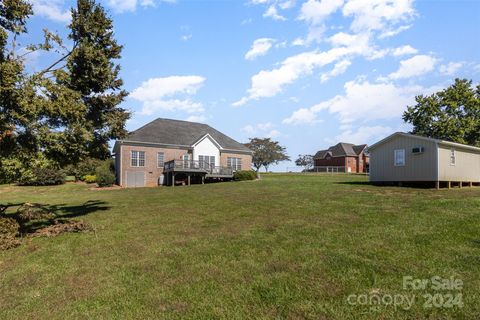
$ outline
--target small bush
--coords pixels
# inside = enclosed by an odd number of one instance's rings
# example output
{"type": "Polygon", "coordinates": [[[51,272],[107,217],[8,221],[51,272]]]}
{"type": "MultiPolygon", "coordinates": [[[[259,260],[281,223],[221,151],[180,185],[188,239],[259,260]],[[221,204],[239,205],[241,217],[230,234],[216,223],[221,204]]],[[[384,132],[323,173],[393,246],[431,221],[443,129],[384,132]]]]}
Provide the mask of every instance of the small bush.
{"type": "Polygon", "coordinates": [[[67,175],[65,181],[68,182],[74,182],[76,181],[76,177],[72,175],[68,176],[67,175]]]}
{"type": "Polygon", "coordinates": [[[95,175],[96,168],[104,164],[104,161],[97,159],[91,158],[87,158],[75,165],[70,165],[65,168],[66,173],[69,175],[74,175],[77,179],[82,180],[82,177],[89,175],[93,176],[94,175],[95,175]]]}
{"type": "Polygon", "coordinates": [[[245,170],[241,171],[236,171],[234,174],[234,180],[238,181],[255,180],[257,177],[257,175],[255,171],[251,170],[245,170]]]}
{"type": "Polygon", "coordinates": [[[51,167],[39,167],[31,169],[33,170],[24,173],[18,182],[21,185],[38,186],[55,185],[59,185],[65,183],[66,174],[62,170],[51,167]]]}
{"type": "Polygon", "coordinates": [[[82,177],[81,180],[87,183],[92,184],[90,183],[94,183],[98,180],[97,179],[96,175],[86,175],[82,177]]]}
{"type": "Polygon", "coordinates": [[[116,181],[114,173],[110,170],[110,166],[108,165],[105,165],[98,167],[96,171],[97,183],[100,187],[108,187],[114,185],[116,181]]]}

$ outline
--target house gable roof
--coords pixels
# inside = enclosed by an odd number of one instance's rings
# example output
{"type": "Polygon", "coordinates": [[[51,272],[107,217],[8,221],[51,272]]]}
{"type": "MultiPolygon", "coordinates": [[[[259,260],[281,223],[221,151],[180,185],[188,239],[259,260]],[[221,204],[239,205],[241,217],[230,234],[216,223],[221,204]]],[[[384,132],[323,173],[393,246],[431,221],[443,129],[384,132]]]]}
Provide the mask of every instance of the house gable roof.
{"type": "Polygon", "coordinates": [[[379,141],[368,148],[370,150],[372,150],[385,143],[398,136],[402,136],[409,137],[421,140],[429,141],[434,142],[438,144],[444,145],[452,147],[456,147],[474,151],[480,152],[480,148],[468,145],[453,142],[449,141],[432,138],[417,135],[401,132],[396,132],[379,141]]]}
{"type": "Polygon", "coordinates": [[[231,151],[250,152],[252,151],[245,146],[206,124],[170,119],[159,118],[130,133],[127,138],[121,141],[123,143],[131,142],[136,143],[159,144],[183,147],[190,147],[207,137],[214,141],[222,149],[231,151]]]}
{"type": "Polygon", "coordinates": [[[360,145],[356,145],[348,143],[339,143],[335,145],[326,150],[321,150],[316,153],[314,157],[316,159],[324,159],[329,153],[332,157],[351,156],[358,156],[366,148],[365,144],[360,145]]]}

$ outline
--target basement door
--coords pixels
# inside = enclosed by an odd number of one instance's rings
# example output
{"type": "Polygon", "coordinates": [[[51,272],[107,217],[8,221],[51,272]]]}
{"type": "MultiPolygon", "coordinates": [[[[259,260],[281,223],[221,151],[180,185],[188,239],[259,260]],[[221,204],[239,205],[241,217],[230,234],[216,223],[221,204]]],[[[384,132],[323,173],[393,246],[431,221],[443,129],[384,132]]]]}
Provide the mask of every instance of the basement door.
{"type": "Polygon", "coordinates": [[[126,186],[129,187],[144,187],[145,185],[145,172],[126,171],[126,186]]]}

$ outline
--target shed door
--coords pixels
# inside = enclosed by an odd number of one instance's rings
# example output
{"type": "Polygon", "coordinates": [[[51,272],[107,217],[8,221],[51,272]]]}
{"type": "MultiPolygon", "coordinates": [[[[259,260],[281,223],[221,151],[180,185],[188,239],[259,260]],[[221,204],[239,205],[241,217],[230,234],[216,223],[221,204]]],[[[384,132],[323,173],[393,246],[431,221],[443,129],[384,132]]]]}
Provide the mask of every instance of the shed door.
{"type": "Polygon", "coordinates": [[[129,187],[144,187],[145,185],[145,173],[143,172],[126,171],[126,186],[129,187]]]}

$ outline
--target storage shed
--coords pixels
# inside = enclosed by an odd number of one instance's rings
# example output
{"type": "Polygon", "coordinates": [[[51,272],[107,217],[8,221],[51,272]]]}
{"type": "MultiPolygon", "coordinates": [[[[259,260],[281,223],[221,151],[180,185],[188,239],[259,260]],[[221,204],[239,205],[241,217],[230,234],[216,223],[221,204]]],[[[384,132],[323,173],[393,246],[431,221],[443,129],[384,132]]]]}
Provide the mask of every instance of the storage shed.
{"type": "Polygon", "coordinates": [[[442,186],[449,187],[453,185],[461,187],[480,184],[480,148],[448,141],[423,137],[401,132],[397,132],[369,147],[370,157],[370,182],[375,183],[432,183],[438,188],[442,186]]]}

